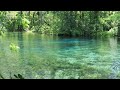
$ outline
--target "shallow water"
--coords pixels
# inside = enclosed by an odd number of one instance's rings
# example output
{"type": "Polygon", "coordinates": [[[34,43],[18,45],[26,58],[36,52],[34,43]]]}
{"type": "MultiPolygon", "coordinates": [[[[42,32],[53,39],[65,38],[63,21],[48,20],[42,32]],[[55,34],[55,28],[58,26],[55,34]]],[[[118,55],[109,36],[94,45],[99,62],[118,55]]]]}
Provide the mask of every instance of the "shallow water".
{"type": "Polygon", "coordinates": [[[69,38],[53,36],[41,35],[37,34],[19,33],[7,33],[5,37],[0,37],[0,73],[4,75],[4,77],[9,78],[10,71],[13,74],[18,74],[18,73],[22,74],[25,78],[45,78],[43,79],[50,78],[114,78],[114,77],[111,76],[116,76],[115,78],[120,78],[119,77],[119,73],[120,67],[115,63],[120,61],[120,41],[116,38],[95,39],[87,38],[69,38]],[[9,47],[9,46],[11,42],[19,46],[20,48],[18,52],[11,51],[9,47]],[[90,69],[89,71],[87,68],[88,67],[90,67],[94,68],[94,70],[90,69]],[[83,70],[82,67],[78,67],[81,65],[87,66],[86,68],[83,66],[83,70]]]}

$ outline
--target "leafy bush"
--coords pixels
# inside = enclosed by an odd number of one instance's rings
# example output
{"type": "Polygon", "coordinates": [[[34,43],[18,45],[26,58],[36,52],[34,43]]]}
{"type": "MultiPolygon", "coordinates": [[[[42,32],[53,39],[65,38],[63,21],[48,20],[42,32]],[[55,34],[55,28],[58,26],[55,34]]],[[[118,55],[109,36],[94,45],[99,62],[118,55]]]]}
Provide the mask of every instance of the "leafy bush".
{"type": "Polygon", "coordinates": [[[16,45],[13,43],[11,43],[9,47],[10,47],[10,50],[14,51],[18,51],[20,48],[16,45]]]}

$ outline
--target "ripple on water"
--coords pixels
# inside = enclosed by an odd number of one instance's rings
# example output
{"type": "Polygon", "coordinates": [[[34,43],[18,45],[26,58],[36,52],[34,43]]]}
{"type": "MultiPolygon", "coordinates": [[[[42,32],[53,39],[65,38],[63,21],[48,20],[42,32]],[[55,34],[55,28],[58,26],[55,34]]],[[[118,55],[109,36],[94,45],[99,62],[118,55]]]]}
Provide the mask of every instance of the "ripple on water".
{"type": "MultiPolygon", "coordinates": [[[[47,70],[39,70],[41,68],[39,67],[45,66],[42,64],[46,64],[45,68],[49,63],[49,67],[53,62],[51,62],[55,60],[64,61],[62,62],[66,61],[73,65],[76,63],[82,65],[80,64],[85,64],[85,65],[94,67],[96,69],[102,74],[102,70],[105,70],[106,72],[104,73],[108,73],[107,71],[110,71],[111,67],[111,66],[115,66],[116,70],[119,71],[120,71],[119,67],[118,69],[119,64],[113,64],[112,64],[114,60],[115,62],[116,63],[120,60],[120,45],[119,41],[114,40],[119,43],[112,43],[111,45],[111,41],[107,40],[98,40],[84,39],[78,38],[80,39],[68,38],[69,39],[64,38],[60,39],[62,38],[56,37],[59,39],[49,38],[45,37],[45,38],[36,35],[32,36],[26,36],[23,34],[20,35],[16,34],[15,35],[11,35],[7,36],[9,38],[4,38],[2,41],[4,42],[0,42],[0,70],[6,71],[7,73],[7,69],[9,69],[17,72],[17,70],[22,72],[23,71],[24,71],[25,77],[30,78],[39,78],[49,78],[49,73],[47,70]],[[13,41],[16,42],[20,47],[20,49],[18,53],[11,53],[9,49],[9,43],[13,41]],[[39,76],[42,75],[44,74],[46,76],[42,77],[39,76]],[[114,47],[111,46],[113,45],[114,47]],[[17,67],[17,69],[16,68],[14,67],[17,67]]],[[[72,76],[77,78],[77,75],[78,71],[74,71],[74,73],[70,73],[70,72],[72,69],[68,70],[64,70],[62,71],[58,70],[55,77],[58,78],[57,76],[60,72],[60,74],[65,74],[65,76],[64,77],[60,76],[60,78],[68,78],[72,78],[72,76]],[[71,76],[70,77],[67,75],[71,74],[71,76]],[[66,73],[68,72],[69,74],[66,73]]]]}

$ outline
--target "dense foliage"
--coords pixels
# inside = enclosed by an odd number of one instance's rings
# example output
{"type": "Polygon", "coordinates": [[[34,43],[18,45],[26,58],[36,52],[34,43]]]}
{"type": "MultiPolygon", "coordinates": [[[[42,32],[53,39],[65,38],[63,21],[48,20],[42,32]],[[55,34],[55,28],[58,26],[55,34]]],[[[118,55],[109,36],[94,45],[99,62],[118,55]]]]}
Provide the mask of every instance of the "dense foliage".
{"type": "Polygon", "coordinates": [[[0,14],[0,34],[1,34],[5,31],[13,32],[14,31],[21,31],[19,32],[26,31],[31,31],[36,32],[42,34],[62,35],[75,36],[95,36],[99,35],[104,36],[108,35],[115,36],[115,35],[119,36],[120,34],[120,22],[119,24],[120,18],[120,12],[118,11],[1,11],[0,14]]]}

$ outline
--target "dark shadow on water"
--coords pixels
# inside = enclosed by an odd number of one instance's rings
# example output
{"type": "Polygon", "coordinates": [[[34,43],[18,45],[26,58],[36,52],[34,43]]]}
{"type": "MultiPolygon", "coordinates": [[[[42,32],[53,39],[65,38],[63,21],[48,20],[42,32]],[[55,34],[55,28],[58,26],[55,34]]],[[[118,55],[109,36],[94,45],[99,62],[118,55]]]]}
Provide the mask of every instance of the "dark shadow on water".
{"type": "MultiPolygon", "coordinates": [[[[10,72],[9,79],[24,79],[24,77],[20,74],[14,74],[12,77],[10,72]]],[[[0,76],[1,79],[6,79],[1,73],[0,76]]]]}

